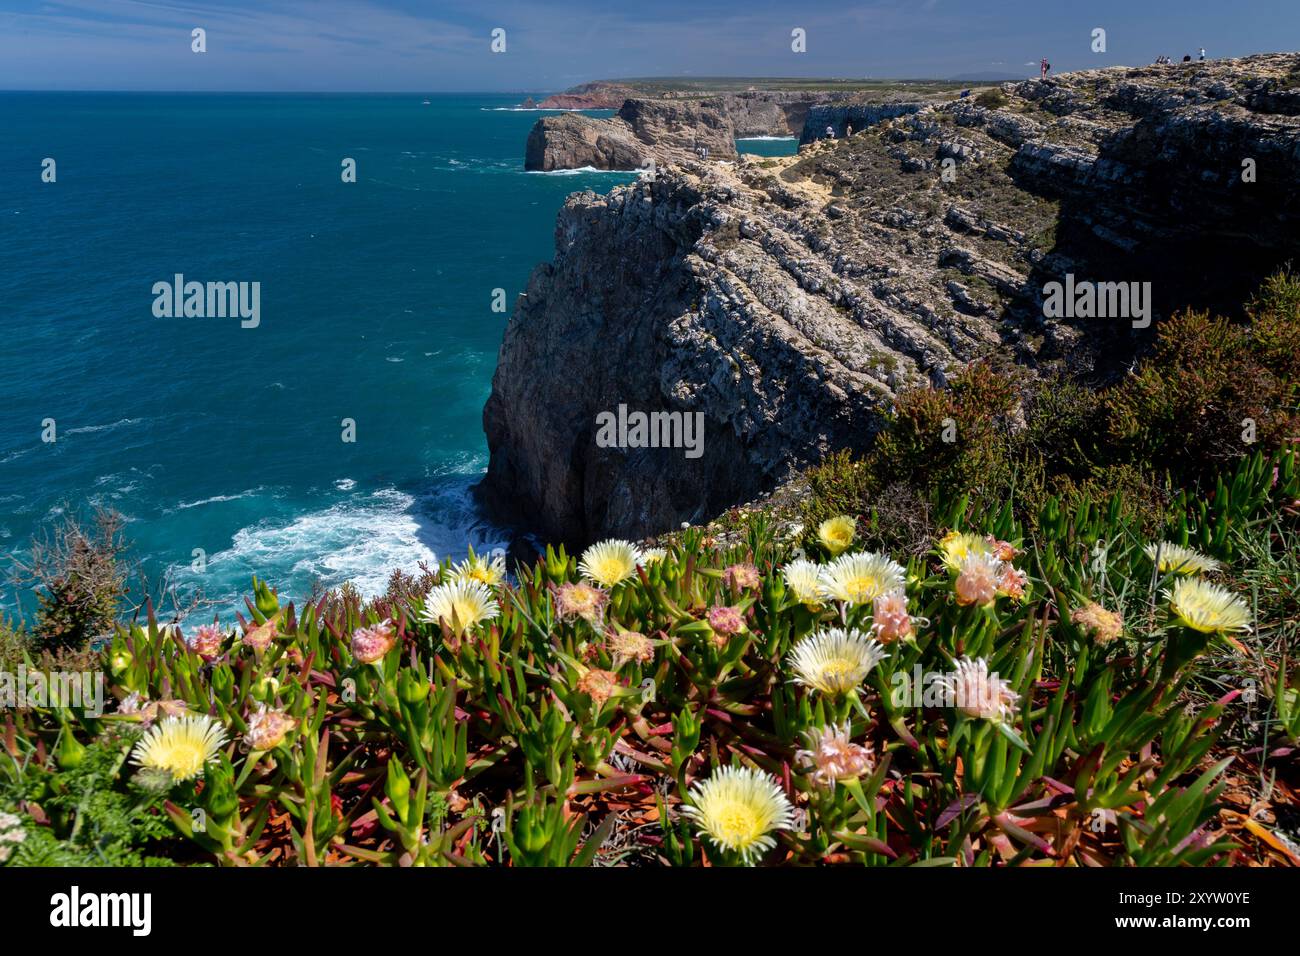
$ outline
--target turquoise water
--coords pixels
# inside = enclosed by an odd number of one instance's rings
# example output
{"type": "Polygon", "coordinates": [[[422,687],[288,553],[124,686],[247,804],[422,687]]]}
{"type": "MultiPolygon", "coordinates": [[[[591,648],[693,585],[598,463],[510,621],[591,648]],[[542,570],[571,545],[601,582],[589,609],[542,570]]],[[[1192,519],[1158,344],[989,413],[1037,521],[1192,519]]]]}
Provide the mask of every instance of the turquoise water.
{"type": "Polygon", "coordinates": [[[752,138],[736,139],[738,152],[762,156],[780,156],[795,155],[798,151],[798,141],[796,137],[782,138],[768,138],[752,138]]]}
{"type": "Polygon", "coordinates": [[[507,313],[492,311],[493,289],[503,289],[510,308],[535,263],[551,258],[556,210],[574,189],[606,190],[632,176],[618,173],[535,174],[522,171],[524,142],[538,112],[506,109],[518,96],[393,96],[97,94],[0,94],[0,334],[0,549],[21,549],[35,530],[63,511],[105,506],[124,513],[135,554],[153,583],[169,579],[186,593],[199,589],[226,614],[255,570],[290,596],[350,579],[370,593],[381,588],[390,568],[501,543],[503,536],[478,514],[468,492],[487,465],[481,418],[507,313]],[[155,318],[153,284],[179,273],[188,280],[260,282],[260,325],[242,329],[238,318],[155,318]],[[57,162],[57,183],[41,183],[43,158],[57,162]],[[345,156],[357,161],[357,183],[339,178],[345,156]],[[341,440],[344,418],[355,420],[355,443],[341,440]],[[40,440],[48,419],[54,421],[55,442],[40,440]],[[191,568],[198,548],[207,559],[202,574],[191,568]]]}

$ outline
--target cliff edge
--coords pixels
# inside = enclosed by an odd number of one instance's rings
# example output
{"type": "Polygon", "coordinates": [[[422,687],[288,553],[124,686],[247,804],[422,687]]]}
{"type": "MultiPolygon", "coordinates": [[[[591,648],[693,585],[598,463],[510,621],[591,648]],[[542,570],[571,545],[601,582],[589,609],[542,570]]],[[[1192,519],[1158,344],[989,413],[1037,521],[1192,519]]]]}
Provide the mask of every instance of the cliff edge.
{"type": "Polygon", "coordinates": [[[1057,366],[1097,380],[1116,373],[1151,340],[1160,317],[1179,307],[1238,304],[1255,281],[1300,252],[1300,55],[1278,54],[1186,65],[1106,69],[1005,85],[998,91],[882,118],[852,137],[806,145],[797,157],[705,164],[689,158],[604,196],[589,192],[569,196],[557,219],[555,258],[536,268],[506,331],[483,420],[492,459],[480,493],[499,514],[554,539],[580,544],[605,535],[644,537],[754,498],[836,448],[865,449],[898,388],[927,380],[942,384],[954,366],[986,355],[1020,363],[1030,373],[1057,366]],[[1149,294],[1146,315],[1059,314],[1043,307],[1050,283],[1116,282],[1149,294]],[[642,412],[673,447],[657,447],[627,422],[642,412]],[[703,429],[698,457],[682,438],[687,415],[703,429]]]}

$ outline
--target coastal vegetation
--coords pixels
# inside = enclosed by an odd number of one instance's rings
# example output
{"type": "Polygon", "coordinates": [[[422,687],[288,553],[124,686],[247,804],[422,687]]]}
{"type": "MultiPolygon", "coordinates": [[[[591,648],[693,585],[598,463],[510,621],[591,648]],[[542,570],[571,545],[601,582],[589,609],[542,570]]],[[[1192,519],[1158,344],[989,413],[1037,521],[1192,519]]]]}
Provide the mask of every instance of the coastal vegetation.
{"type": "Polygon", "coordinates": [[[1293,780],[1300,726],[1295,670],[1300,491],[1295,445],[1295,328],[1300,319],[1300,284],[1282,272],[1252,301],[1246,325],[1189,313],[1165,325],[1156,351],[1125,379],[1099,392],[1060,383],[1023,393],[1008,374],[976,363],[944,389],[905,392],[873,450],[858,461],[842,455],[811,473],[796,517],[774,506],[680,532],[658,544],[604,541],[575,555],[555,546],[511,576],[502,557],[477,555],[392,578],[385,594],[366,600],[348,586],[298,603],[256,578],[237,626],[160,619],[150,601],[109,624],[102,609],[125,598],[115,526],[64,533],[52,555],[83,572],[39,575],[40,612],[30,627],[7,625],[5,667],[37,672],[90,669],[104,676],[106,707],[38,701],[6,711],[0,745],[0,859],[7,864],[401,865],[1121,865],[1296,864],[1293,830],[1252,787],[1267,779],[1280,808],[1293,780]],[[1255,443],[1240,442],[1241,420],[1255,416],[1255,443]]]}

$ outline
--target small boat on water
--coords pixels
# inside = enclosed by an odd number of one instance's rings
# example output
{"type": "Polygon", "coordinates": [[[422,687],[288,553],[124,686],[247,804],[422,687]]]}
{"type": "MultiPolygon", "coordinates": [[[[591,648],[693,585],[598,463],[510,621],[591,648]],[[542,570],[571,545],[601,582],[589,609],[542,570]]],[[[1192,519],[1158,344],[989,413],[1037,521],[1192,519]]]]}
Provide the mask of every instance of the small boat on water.
{"type": "Polygon", "coordinates": [[[431,101],[427,99],[425,99],[422,103],[424,106],[431,105],[431,101]]]}

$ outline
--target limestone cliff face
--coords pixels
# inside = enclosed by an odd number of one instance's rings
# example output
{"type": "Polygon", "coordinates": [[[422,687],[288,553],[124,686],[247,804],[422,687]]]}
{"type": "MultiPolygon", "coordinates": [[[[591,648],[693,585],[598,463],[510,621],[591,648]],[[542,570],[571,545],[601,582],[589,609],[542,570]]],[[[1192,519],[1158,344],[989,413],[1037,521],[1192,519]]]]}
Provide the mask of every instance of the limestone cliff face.
{"type": "Polygon", "coordinates": [[[849,129],[861,131],[884,120],[918,112],[928,104],[921,101],[898,103],[844,103],[812,105],[805,114],[805,120],[798,133],[801,145],[805,145],[825,137],[827,128],[833,129],[836,137],[843,137],[849,129]]]}
{"type": "Polygon", "coordinates": [[[1117,373],[1155,334],[1124,319],[1045,319],[1044,285],[1072,274],[1080,281],[1151,282],[1156,319],[1179,306],[1235,306],[1260,277],[1300,252],[1300,123],[1289,79],[1300,73],[1300,55],[1273,55],[1187,66],[1092,71],[1004,86],[1007,104],[994,109],[965,98],[883,120],[849,139],[813,144],[787,160],[744,158],[735,166],[689,160],[605,195],[571,195],[557,220],[555,260],[537,268],[506,331],[484,421],[492,460],[481,492],[503,515],[553,538],[580,544],[604,535],[647,536],[755,497],[834,448],[866,448],[896,390],[909,382],[940,382],[959,364],[983,355],[1000,354],[1032,370],[1061,364],[1100,376],[1117,373]],[[599,447],[595,417],[622,404],[633,410],[700,412],[706,425],[703,455],[689,460],[681,449],[599,447]]]}
{"type": "Polygon", "coordinates": [[[717,112],[731,122],[737,137],[776,136],[799,136],[804,128],[809,110],[816,105],[837,102],[847,98],[848,94],[826,92],[766,91],[756,90],[736,93],[726,93],[704,99],[700,104],[717,112]]]}
{"type": "Polygon", "coordinates": [[[546,171],[590,167],[615,170],[633,170],[643,168],[649,159],[662,166],[694,156],[697,147],[708,147],[710,158],[735,159],[734,128],[721,114],[697,103],[683,101],[630,99],[623,103],[617,116],[603,119],[574,114],[545,117],[535,124],[529,135],[526,147],[525,169],[546,171]]]}

